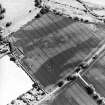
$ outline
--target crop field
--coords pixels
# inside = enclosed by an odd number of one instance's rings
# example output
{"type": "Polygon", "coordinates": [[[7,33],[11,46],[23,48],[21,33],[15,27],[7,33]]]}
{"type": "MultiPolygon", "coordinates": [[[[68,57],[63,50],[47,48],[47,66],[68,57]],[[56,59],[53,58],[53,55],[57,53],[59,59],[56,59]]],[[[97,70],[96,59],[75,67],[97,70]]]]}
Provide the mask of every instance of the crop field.
{"type": "Polygon", "coordinates": [[[9,40],[11,40],[13,49],[15,49],[13,55],[11,56],[15,56],[20,59],[21,64],[24,68],[26,72],[28,72],[33,79],[33,80],[37,80],[41,83],[43,87],[47,88],[53,85],[60,79],[69,72],[73,72],[74,71],[74,67],[80,63],[91,51],[93,49],[97,46],[99,42],[103,39],[105,31],[101,28],[95,31],[95,32],[90,28],[89,24],[78,23],[71,20],[67,18],[53,15],[49,13],[36,20],[34,20],[17,32],[9,36],[9,40]]]}

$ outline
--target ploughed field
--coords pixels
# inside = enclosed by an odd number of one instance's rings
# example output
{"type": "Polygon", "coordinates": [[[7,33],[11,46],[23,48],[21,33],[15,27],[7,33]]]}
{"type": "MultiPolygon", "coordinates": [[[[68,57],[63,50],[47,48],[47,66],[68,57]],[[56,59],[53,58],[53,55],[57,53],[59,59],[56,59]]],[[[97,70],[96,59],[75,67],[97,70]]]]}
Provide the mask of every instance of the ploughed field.
{"type": "Polygon", "coordinates": [[[102,58],[94,64],[91,68],[83,77],[89,84],[93,84],[94,88],[95,86],[96,92],[97,92],[103,97],[105,97],[105,57],[102,58]]]}
{"type": "Polygon", "coordinates": [[[89,95],[88,96],[81,86],[77,83],[73,84],[75,85],[69,86],[69,85],[64,89],[62,91],[57,97],[56,95],[56,98],[51,100],[49,103],[45,104],[46,105],[92,105],[90,104],[94,105],[98,105],[97,104],[89,95]]]}

